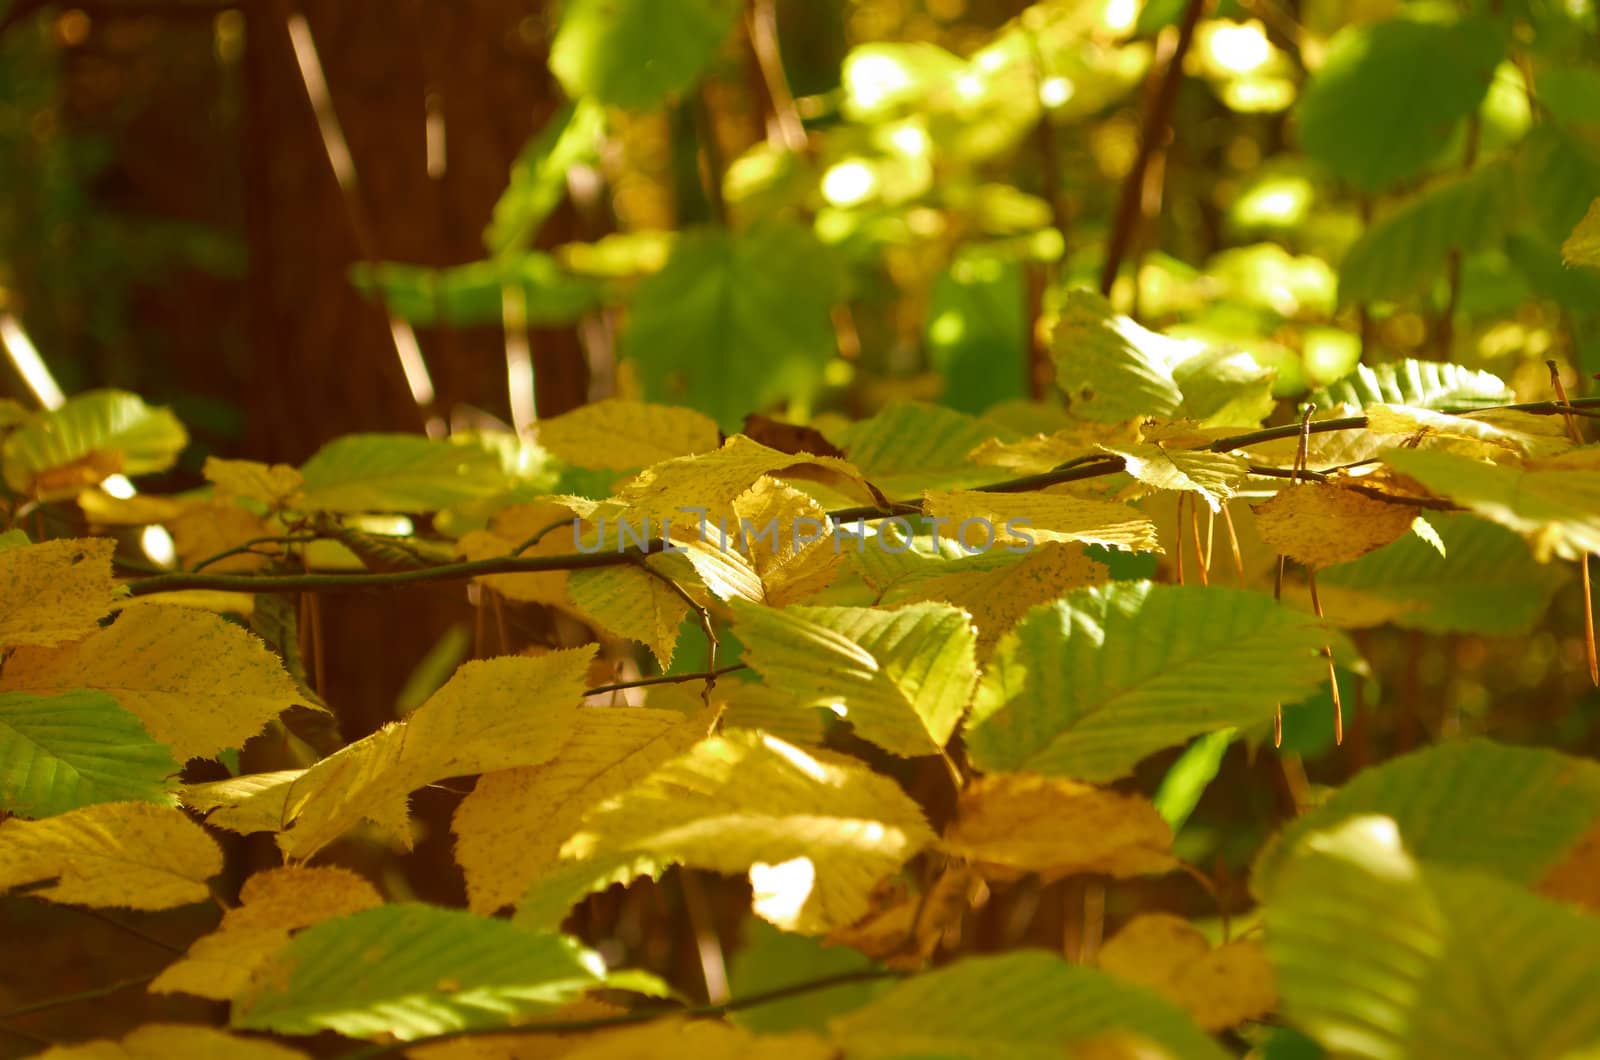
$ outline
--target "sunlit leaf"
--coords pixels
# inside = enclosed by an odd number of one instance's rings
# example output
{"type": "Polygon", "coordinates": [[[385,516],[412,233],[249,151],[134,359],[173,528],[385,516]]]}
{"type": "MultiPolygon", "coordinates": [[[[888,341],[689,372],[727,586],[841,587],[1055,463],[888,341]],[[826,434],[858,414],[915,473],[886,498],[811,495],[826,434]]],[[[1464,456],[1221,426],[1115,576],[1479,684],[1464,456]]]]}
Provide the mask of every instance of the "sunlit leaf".
{"type": "Polygon", "coordinates": [[[70,497],[116,473],[133,476],[166,470],[188,442],[187,432],[170,409],[149,407],[136,395],[114,390],[96,390],[74,396],[59,409],[38,414],[6,436],[0,450],[6,485],[20,493],[48,500],[70,497]]]}
{"type": "Polygon", "coordinates": [[[728,0],[571,0],[563,5],[556,35],[550,46],[550,68],[571,97],[590,97],[606,105],[639,110],[654,108],[671,95],[690,88],[713,59],[740,8],[728,0]]]}
{"type": "Polygon", "coordinates": [[[484,244],[491,255],[502,255],[515,250],[525,250],[544,222],[566,195],[568,173],[574,166],[595,161],[606,125],[603,107],[590,100],[580,100],[563,107],[524,148],[512,165],[508,186],[495,204],[492,220],[484,234],[484,244]]]}
{"type": "Polygon", "coordinates": [[[1148,754],[1206,732],[1249,724],[1270,717],[1280,703],[1298,701],[1327,676],[1324,645],[1342,649],[1343,639],[1312,618],[1280,606],[1266,596],[1231,589],[1169,586],[1124,582],[1077,592],[1054,604],[1034,609],[999,645],[979,687],[964,733],[973,762],[987,770],[1026,771],[1103,783],[1124,775],[1148,754]]]}
{"type": "Polygon", "coordinates": [[[305,483],[300,503],[304,509],[337,512],[389,511],[425,512],[493,494],[507,483],[498,456],[479,446],[431,440],[417,435],[385,434],[346,435],[324,446],[299,469],[305,483]]]}
{"type": "Polygon", "coordinates": [[[1584,217],[1562,245],[1562,256],[1568,265],[1600,266],[1600,198],[1597,198],[1590,206],[1584,217]]]}
{"type": "Polygon", "coordinates": [[[354,1038],[390,1035],[404,1041],[454,1030],[509,1025],[515,1017],[547,1011],[578,996],[605,979],[605,962],[573,940],[559,935],[534,933],[505,921],[479,917],[463,911],[410,903],[378,907],[323,921],[299,933],[266,964],[246,992],[234,1000],[231,1022],[235,1027],[301,1035],[330,1029],[354,1038]]]}
{"type": "Polygon", "coordinates": [[[539,422],[538,442],[560,459],[575,466],[623,471],[636,470],[678,457],[716,450],[722,444],[715,422],[691,409],[609,399],[539,422]]]}
{"type": "Polygon", "coordinates": [[[1311,399],[1321,410],[1346,405],[1359,410],[1371,404],[1383,403],[1437,409],[1474,408],[1516,401],[1515,394],[1503,381],[1490,373],[1470,370],[1457,365],[1429,361],[1405,360],[1375,366],[1361,365],[1350,375],[1314,394],[1311,399]]]}

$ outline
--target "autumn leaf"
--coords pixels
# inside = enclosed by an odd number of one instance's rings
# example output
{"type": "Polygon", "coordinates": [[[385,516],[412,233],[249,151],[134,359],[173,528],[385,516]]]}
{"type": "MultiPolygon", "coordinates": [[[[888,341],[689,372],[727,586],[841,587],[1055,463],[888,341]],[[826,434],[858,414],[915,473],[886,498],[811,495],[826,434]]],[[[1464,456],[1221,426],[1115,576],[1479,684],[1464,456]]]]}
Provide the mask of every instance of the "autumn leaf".
{"type": "Polygon", "coordinates": [[[216,616],[184,608],[129,607],[112,625],[73,645],[51,649],[19,649],[0,676],[0,689],[48,696],[76,688],[105,691],[142,721],[156,740],[169,746],[180,761],[196,757],[209,757],[226,748],[239,747],[282,711],[296,705],[313,706],[276,659],[253,634],[216,616]]]}
{"type": "Polygon", "coordinates": [[[712,718],[705,714],[687,716],[671,710],[620,707],[579,710],[570,739],[552,760],[542,765],[485,773],[457,809],[452,822],[457,860],[465,874],[470,910],[487,914],[515,903],[532,881],[556,868],[562,844],[577,831],[585,813],[604,800],[624,792],[667,761],[683,753],[708,734],[712,718]]]}
{"type": "Polygon", "coordinates": [[[1123,458],[1125,471],[1149,489],[1193,492],[1198,494],[1214,512],[1218,510],[1248,474],[1249,464],[1238,456],[1201,450],[1169,449],[1159,444],[1129,445],[1101,444],[1100,449],[1123,458]]]}
{"type": "Polygon", "coordinates": [[[538,443],[564,462],[580,467],[627,471],[639,469],[676,458],[715,450],[721,445],[717,422],[690,409],[607,398],[539,422],[538,443]]]}
{"type": "Polygon", "coordinates": [[[249,460],[228,460],[212,456],[207,458],[202,470],[206,479],[214,484],[221,493],[257,502],[271,508],[281,507],[297,494],[305,483],[299,471],[285,464],[269,465],[249,460]]]}
{"type": "Polygon", "coordinates": [[[925,514],[948,527],[940,535],[957,542],[970,553],[998,547],[1022,551],[1034,541],[1081,542],[1134,551],[1160,551],[1154,524],[1140,513],[1123,504],[1055,494],[1023,494],[960,491],[925,494],[925,514]]]}
{"type": "Polygon", "coordinates": [[[204,830],[178,809],[140,802],[102,803],[38,821],[13,819],[0,822],[0,890],[53,880],[30,892],[59,903],[158,911],[209,899],[208,880],[223,870],[222,851],[204,830]]]}
{"type": "Polygon", "coordinates": [[[134,800],[171,804],[175,801],[167,789],[167,780],[180,768],[168,748],[152,739],[139,719],[103,692],[76,690],[55,695],[36,695],[24,692],[0,692],[0,808],[25,816],[44,817],[99,803],[134,800]]]}
{"type": "Polygon", "coordinates": [[[562,865],[533,885],[518,906],[517,920],[536,927],[560,924],[573,903],[591,891],[679,864],[724,873],[744,873],[759,865],[787,868],[784,916],[772,919],[785,929],[817,934],[856,920],[867,911],[872,886],[933,839],[921,811],[892,780],[872,772],[855,760],[829,752],[801,749],[766,734],[739,732],[712,737],[586,813],[579,830],[561,848],[562,865]]]}
{"type": "Polygon", "coordinates": [[[1190,922],[1167,913],[1141,914],[1122,927],[1099,951],[1098,966],[1119,978],[1147,987],[1186,1009],[1201,1028],[1215,1033],[1267,1015],[1277,1004],[1271,968],[1260,944],[1250,939],[1230,941],[1214,949],[1190,922]]]}
{"type": "Polygon", "coordinates": [[[1310,483],[1290,486],[1254,509],[1258,531],[1265,542],[1278,552],[1308,567],[1320,568],[1351,561],[1407,535],[1418,514],[1418,508],[1381,500],[1332,483],[1310,483]]]}
{"type": "Polygon", "coordinates": [[[48,647],[92,633],[99,619],[111,611],[115,589],[109,566],[116,542],[106,538],[66,539],[0,550],[0,649],[21,646],[48,647]]]}
{"type": "Polygon", "coordinates": [[[185,955],[170,965],[148,986],[153,993],[183,993],[221,1001],[230,1000],[246,988],[255,974],[290,938],[292,932],[319,922],[381,905],[383,900],[372,885],[346,868],[330,867],[282,867],[258,872],[247,879],[240,895],[240,905],[227,909],[217,930],[194,941],[185,955]]]}
{"type": "Polygon", "coordinates": [[[956,818],[939,843],[944,851],[977,863],[986,875],[1004,880],[1028,872],[1039,874],[1047,882],[1070,874],[1089,873],[1123,877],[1170,872],[1177,864],[1170,853],[1171,831],[1148,800],[1063,779],[1019,774],[998,774],[975,779],[962,790],[956,818]]]}
{"type": "Polygon", "coordinates": [[[136,1028],[118,1041],[103,1039],[71,1045],[58,1045],[36,1055],[39,1060],[212,1060],[225,1056],[232,1060],[305,1060],[308,1054],[268,1040],[233,1035],[219,1029],[189,1024],[169,1024],[153,1023],[136,1028]]]}

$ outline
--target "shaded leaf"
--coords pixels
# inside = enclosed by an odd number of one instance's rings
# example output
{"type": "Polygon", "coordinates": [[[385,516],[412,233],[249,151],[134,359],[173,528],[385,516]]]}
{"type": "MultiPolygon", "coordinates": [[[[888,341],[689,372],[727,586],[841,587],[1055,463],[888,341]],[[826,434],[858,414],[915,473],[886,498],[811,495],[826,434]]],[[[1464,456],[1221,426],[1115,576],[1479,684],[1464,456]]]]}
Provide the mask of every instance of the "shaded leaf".
{"type": "Polygon", "coordinates": [[[46,817],[98,803],[139,800],[170,805],[176,803],[165,782],[180,768],[167,747],[153,740],[138,717],[122,708],[113,697],[98,691],[74,690],[51,696],[9,691],[0,694],[0,808],[26,817],[46,817]]]}
{"type": "Polygon", "coordinates": [[[231,1060],[303,1060],[308,1054],[270,1041],[233,1035],[215,1028],[186,1024],[157,1024],[139,1026],[118,1041],[102,1039],[76,1044],[55,1046],[37,1055],[40,1060],[213,1060],[224,1055],[231,1060]]]}
{"type": "Polygon", "coordinates": [[[210,896],[206,881],[223,870],[222,852],[205,831],[177,809],[139,801],[97,804],[35,822],[12,819],[0,822],[0,890],[51,880],[55,881],[29,893],[57,902],[92,906],[160,910],[207,900],[210,896]]]}
{"type": "Polygon", "coordinates": [[[342,436],[319,449],[299,470],[305,484],[299,504],[307,510],[338,512],[390,511],[399,512],[426,512],[494,494],[507,484],[498,455],[474,444],[437,441],[416,435],[394,434],[354,434],[342,436]]]}
{"type": "Polygon", "coordinates": [[[1267,1015],[1277,1004],[1272,970],[1259,943],[1249,939],[1230,941],[1214,948],[1190,922],[1167,913],[1140,914],[1121,928],[1099,952],[1098,966],[1119,978],[1147,987],[1188,1011],[1202,1029],[1215,1033],[1267,1015]]]}
{"type": "Polygon", "coordinates": [[[1600,266],[1600,197],[1592,202],[1583,218],[1562,245],[1561,250],[1563,259],[1568,265],[1600,266]]]}
{"type": "Polygon", "coordinates": [[[115,590],[110,564],[116,541],[108,538],[60,539],[35,545],[23,543],[0,551],[0,648],[23,646],[51,646],[86,635],[97,629],[97,621],[112,610],[115,590]]]}

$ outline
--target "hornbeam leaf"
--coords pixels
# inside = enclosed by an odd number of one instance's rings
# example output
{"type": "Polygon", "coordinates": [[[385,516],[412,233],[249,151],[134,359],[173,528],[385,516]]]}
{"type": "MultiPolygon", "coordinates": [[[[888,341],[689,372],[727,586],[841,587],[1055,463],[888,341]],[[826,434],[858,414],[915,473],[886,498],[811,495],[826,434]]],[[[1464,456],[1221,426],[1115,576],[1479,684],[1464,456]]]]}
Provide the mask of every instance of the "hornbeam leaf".
{"type": "MultiPolygon", "coordinates": [[[[838,276],[832,253],[808,230],[786,221],[765,221],[738,232],[709,229],[685,232],[675,243],[665,268],[639,282],[629,307],[629,325],[623,337],[622,355],[636,367],[646,398],[684,402],[709,414],[730,432],[752,411],[761,411],[781,400],[803,400],[821,385],[821,369],[836,348],[830,314],[838,276]]],[[[738,8],[728,0],[627,0],[627,6],[677,19],[673,11],[682,4],[738,8]]],[[[585,0],[584,7],[601,8],[603,0],[585,0]]],[[[641,67],[631,59],[625,60],[629,70],[641,67]]]]}
{"type": "Polygon", "coordinates": [[[51,646],[93,633],[99,620],[113,609],[115,587],[111,573],[111,557],[117,543],[111,538],[57,539],[39,544],[24,543],[0,551],[0,650],[17,646],[51,646]]]}
{"type": "MultiPolygon", "coordinates": [[[[588,646],[535,657],[504,657],[467,663],[404,722],[393,723],[319,761],[291,782],[283,801],[279,842],[287,857],[306,859],[364,819],[409,842],[407,799],[411,791],[446,778],[540,764],[553,758],[571,735],[594,649],[588,646]]],[[[245,798],[252,804],[267,793],[249,793],[245,798]]]]}
{"type": "Polygon", "coordinates": [[[682,754],[708,734],[712,718],[704,715],[688,716],[671,710],[622,707],[579,710],[571,738],[551,761],[541,765],[486,773],[458,807],[452,820],[456,857],[465,877],[469,909],[488,915],[515,902],[533,881],[557,866],[561,845],[577,831],[585,813],[604,800],[625,791],[666,762],[682,754]]]}
{"type": "Polygon", "coordinates": [[[538,443],[564,462],[577,467],[627,471],[641,469],[673,458],[717,450],[721,443],[715,421],[691,409],[608,398],[540,422],[538,430],[538,443]]]}
{"type": "Polygon", "coordinates": [[[566,592],[572,606],[582,615],[610,633],[640,642],[649,648],[663,670],[670,666],[683,620],[689,611],[688,605],[666,580],[628,564],[591,570],[572,571],[567,574],[566,592]]]}
{"type": "Polygon", "coordinates": [[[1492,876],[1415,859],[1402,845],[1393,821],[1383,816],[1354,817],[1335,829],[1307,834],[1270,885],[1265,908],[1266,945],[1278,977],[1285,1017],[1336,1055],[1382,1060],[1551,1060],[1588,1054],[1600,1045],[1600,1008],[1592,1003],[1593,969],[1600,964],[1600,921],[1492,876]]]}
{"type": "Polygon", "coordinates": [[[304,1035],[330,1030],[355,1038],[388,1035],[403,1041],[462,1029],[508,1026],[518,1018],[551,1010],[605,981],[603,959],[568,937],[529,931],[508,922],[415,902],[377,907],[317,923],[298,934],[263,967],[248,989],[233,1001],[231,1024],[238,1028],[304,1035]]]}
{"type": "Polygon", "coordinates": [[[1058,386],[1071,398],[1074,415],[1098,422],[1115,422],[1148,416],[1173,417],[1181,408],[1184,396],[1172,376],[1171,364],[1181,358],[1176,351],[1189,346],[1181,340],[1169,339],[1114,314],[1109,304],[1102,297],[1082,289],[1068,292],[1057,323],[1051,349],[1058,386]]]}
{"type": "Polygon", "coordinates": [[[210,896],[206,881],[223,870],[222,851],[203,829],[180,810],[141,802],[102,803],[37,821],[11,819],[0,823],[0,890],[47,881],[54,881],[30,893],[57,902],[102,907],[160,910],[207,900],[210,896]]]}
{"type": "Polygon", "coordinates": [[[1569,573],[1557,565],[1537,563],[1523,539],[1507,529],[1472,515],[1430,515],[1430,524],[1440,543],[1438,547],[1412,533],[1357,560],[1317,572],[1319,592],[1329,621],[1346,628],[1361,628],[1386,623],[1431,633],[1456,632],[1507,635],[1528,633],[1569,573]]]}
{"type": "Polygon", "coordinates": [[[1339,177],[1370,193],[1381,190],[1419,172],[1444,151],[1458,122],[1472,114],[1488,91],[1494,69],[1504,55],[1505,41],[1493,21],[1475,17],[1452,24],[1392,19],[1345,29],[1332,40],[1326,59],[1306,87],[1298,107],[1301,144],[1306,153],[1339,177]]]}
{"type": "Polygon", "coordinates": [[[832,1060],[839,1055],[837,1050],[823,1038],[808,1033],[760,1034],[723,1022],[672,1017],[654,1020],[643,1026],[619,1029],[578,1041],[569,1051],[563,1049],[562,1060],[659,1060],[663,1058],[692,1057],[696,1060],[832,1060]]]}
{"type": "Polygon", "coordinates": [[[1574,560],[1600,548],[1600,447],[1589,446],[1549,459],[1520,466],[1488,463],[1441,450],[1386,450],[1383,462],[1419,482],[1430,491],[1527,537],[1541,562],[1553,555],[1574,560]]]}
{"type": "Polygon", "coordinates": [[[1324,648],[1349,652],[1348,641],[1312,617],[1280,606],[1267,597],[1239,590],[1125,582],[1079,591],[1052,605],[1037,607],[999,644],[981,683],[964,733],[973,762],[984,770],[1025,771],[1102,783],[1123,776],[1147,755],[1205,732],[1253,724],[1271,716],[1279,703],[1299,701],[1327,676],[1324,648]]]}
{"type": "Polygon", "coordinates": [[[571,0],[562,7],[559,27],[550,48],[550,67],[570,97],[590,97],[605,105],[636,110],[654,109],[669,96],[690,88],[714,58],[740,8],[730,0],[571,0]]]}
{"type": "Polygon", "coordinates": [[[512,165],[508,185],[494,206],[491,223],[484,232],[484,245],[491,255],[500,256],[527,249],[548,216],[566,196],[568,172],[575,167],[596,161],[606,128],[604,107],[591,100],[579,100],[560,109],[543,129],[525,145],[512,165]]]}
{"type": "Polygon", "coordinates": [[[1387,502],[1332,483],[1315,482],[1290,486],[1255,508],[1256,528],[1266,544],[1304,566],[1320,568],[1355,560],[1408,534],[1419,512],[1415,507],[1387,502]]]}
{"type": "Polygon", "coordinates": [[[1346,405],[1358,410],[1370,405],[1383,403],[1432,409],[1475,408],[1516,401],[1514,391],[1495,375],[1452,364],[1409,359],[1376,366],[1359,365],[1352,373],[1314,394],[1311,399],[1321,410],[1346,405]]]}
{"type": "Polygon", "coordinates": [[[939,843],[943,850],[973,862],[1011,872],[1034,872],[1048,880],[1079,873],[1097,873],[1118,877],[1165,873],[1177,866],[1169,851],[1173,834],[1156,810],[1144,797],[1105,790],[1068,780],[1019,774],[994,774],[971,781],[961,792],[957,816],[939,843]]]}
{"type": "Polygon", "coordinates": [[[968,703],[976,681],[975,634],[968,614],[949,605],[929,603],[907,605],[895,610],[853,607],[792,607],[780,609],[734,601],[735,628],[745,647],[746,661],[771,684],[796,697],[802,706],[827,706],[853,724],[859,735],[894,753],[909,756],[938,753],[948,741],[968,703]]]}
{"type": "Polygon", "coordinates": [[[230,1060],[308,1060],[308,1054],[268,1040],[233,1035],[215,1028],[189,1024],[158,1024],[141,1025],[118,1041],[101,1039],[70,1045],[58,1045],[36,1055],[38,1060],[214,1060],[218,1057],[226,1057],[230,1060]]]}
{"type": "Polygon", "coordinates": [[[175,806],[175,800],[167,789],[166,780],[180,769],[168,748],[153,740],[140,720],[103,692],[79,689],[54,695],[38,695],[25,692],[0,692],[0,808],[28,817],[47,817],[97,803],[139,800],[175,806]]]}
{"type": "Polygon", "coordinates": [[[918,402],[894,401],[869,418],[854,422],[840,431],[835,440],[848,454],[850,459],[876,486],[893,496],[913,494],[924,489],[979,485],[996,477],[993,471],[969,459],[974,450],[995,441],[998,433],[1007,441],[1015,437],[1014,432],[997,430],[995,425],[956,410],[918,402]]]}
{"type": "Polygon", "coordinates": [[[249,984],[253,976],[288,942],[293,931],[336,917],[383,905],[383,899],[369,882],[347,869],[333,866],[281,867],[257,872],[245,881],[238,906],[227,909],[217,930],[196,940],[183,957],[168,966],[148,987],[154,993],[182,993],[222,1001],[231,1000],[249,984]]]}
{"type": "Polygon", "coordinates": [[[834,1039],[853,1060],[889,1060],[913,1056],[976,1060],[1058,1060],[1065,1055],[1095,1055],[1093,1047],[1121,1045],[1126,1052],[1109,1051],[1106,1055],[1167,1056],[1195,1060],[1221,1060],[1229,1054],[1199,1029],[1181,1009],[1144,988],[1124,983],[1099,970],[1069,964],[1055,955],[1038,951],[1024,951],[1002,956],[971,957],[901,982],[882,996],[829,1023],[834,1039]]]}
{"type": "Polygon", "coordinates": [[[1249,462],[1230,454],[1165,448],[1158,444],[1142,445],[1100,445],[1103,450],[1124,457],[1126,472],[1153,489],[1195,492],[1199,494],[1213,511],[1217,511],[1249,472],[1249,462]]]}
{"type": "Polygon", "coordinates": [[[1122,927],[1106,944],[1098,956],[1099,966],[1117,977],[1150,988],[1188,1011],[1203,1029],[1214,1033],[1264,1016],[1277,1005],[1272,970],[1258,941],[1239,938],[1214,948],[1191,922],[1167,913],[1140,914],[1122,927]]]}
{"type": "Polygon", "coordinates": [[[1140,512],[1124,504],[1059,494],[958,491],[926,493],[923,510],[934,520],[946,539],[955,539],[970,555],[997,547],[1020,553],[1037,541],[1078,542],[1131,551],[1160,551],[1155,525],[1140,512]]]}
{"type": "Polygon", "coordinates": [[[803,750],[767,734],[741,731],[710,738],[585,814],[581,829],[562,846],[560,867],[531,886],[517,909],[517,920],[538,928],[560,924],[574,903],[593,890],[660,872],[674,863],[728,874],[775,870],[790,885],[781,902],[772,901],[757,910],[784,929],[815,935],[853,922],[869,910],[872,887],[927,845],[933,837],[919,807],[893,781],[844,756],[819,750],[803,750]]]}
{"type": "Polygon", "coordinates": [[[1421,750],[1363,771],[1316,808],[1296,820],[1263,850],[1251,874],[1252,889],[1259,895],[1272,891],[1285,863],[1303,837],[1366,815],[1380,815],[1391,821],[1409,852],[1426,861],[1492,873],[1517,883],[1534,884],[1571,849],[1600,817],[1600,764],[1547,749],[1521,748],[1474,740],[1421,750]]]}
{"type": "Polygon", "coordinates": [[[1600,198],[1596,198],[1590,205],[1585,215],[1562,245],[1562,256],[1567,265],[1600,266],[1600,198]]]}
{"type": "Polygon", "coordinates": [[[320,448],[299,470],[305,484],[299,503],[305,510],[338,512],[429,512],[497,493],[508,485],[500,457],[483,446],[440,441],[408,434],[354,434],[341,437],[320,448]]]}
{"type": "Polygon", "coordinates": [[[8,661],[0,681],[0,690],[52,696],[76,688],[104,691],[137,717],[156,740],[168,746],[180,762],[240,746],[279,713],[295,705],[312,706],[279,661],[253,634],[215,615],[187,608],[142,606],[126,609],[114,624],[80,642],[56,649],[21,649],[8,661]]]}
{"type": "Polygon", "coordinates": [[[189,441],[186,431],[170,409],[149,407],[137,395],[115,390],[96,390],[73,396],[60,408],[30,417],[0,444],[0,459],[6,484],[16,492],[46,500],[66,499],[114,474],[138,475],[166,470],[189,441]]]}

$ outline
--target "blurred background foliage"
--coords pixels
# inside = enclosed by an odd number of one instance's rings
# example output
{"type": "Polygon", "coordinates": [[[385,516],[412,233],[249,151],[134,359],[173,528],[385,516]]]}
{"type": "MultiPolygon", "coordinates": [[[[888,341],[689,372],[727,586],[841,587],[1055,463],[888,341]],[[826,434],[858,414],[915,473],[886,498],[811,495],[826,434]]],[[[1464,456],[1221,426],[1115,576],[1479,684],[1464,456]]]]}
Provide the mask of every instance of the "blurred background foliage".
{"type": "MultiPolygon", "coordinates": [[[[1276,423],[1360,364],[1441,360],[1495,373],[1524,401],[1549,398],[1548,360],[1580,395],[1600,368],[1600,271],[1564,268],[1559,247],[1600,191],[1600,34],[1593,0],[860,0],[222,0],[0,1],[0,325],[9,350],[25,332],[65,391],[121,386],[177,411],[194,440],[167,486],[193,486],[207,454],[299,462],[330,437],[365,430],[456,431],[531,422],[613,394],[697,407],[732,432],[753,412],[809,423],[831,433],[900,399],[937,403],[1022,434],[1054,429],[1050,333],[1066,290],[1095,287],[1147,327],[1219,344],[1246,376],[1272,375],[1276,423]]],[[[1584,683],[1578,597],[1570,584],[1531,635],[1483,636],[1472,622],[1360,633],[1371,675],[1342,674],[1354,725],[1335,750],[1327,710],[1293,711],[1284,743],[1329,783],[1432,734],[1560,732],[1571,749],[1600,751],[1595,698],[1584,683]]],[[[1277,769],[1224,742],[1185,760],[1200,783],[1191,798],[1174,772],[1167,806],[1199,805],[1179,836],[1180,855],[1212,870],[1225,893],[1293,794],[1277,769]]],[[[380,634],[399,657],[419,658],[466,613],[460,602],[398,616],[358,598],[338,603],[330,628],[380,634]]],[[[329,678],[360,724],[383,721],[407,676],[353,664],[329,678]]],[[[33,400],[14,360],[0,367],[0,392],[33,400]]],[[[368,646],[355,639],[331,656],[359,659],[368,646]]]]}

